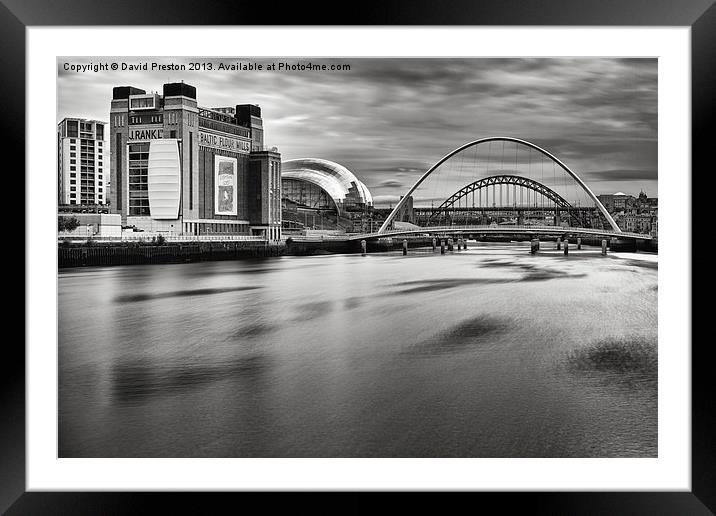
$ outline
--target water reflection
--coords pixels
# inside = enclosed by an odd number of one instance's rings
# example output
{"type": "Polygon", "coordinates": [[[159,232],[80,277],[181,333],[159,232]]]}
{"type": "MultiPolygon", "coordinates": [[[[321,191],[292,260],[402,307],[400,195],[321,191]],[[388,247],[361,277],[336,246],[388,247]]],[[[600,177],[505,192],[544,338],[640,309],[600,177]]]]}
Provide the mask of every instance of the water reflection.
{"type": "Polygon", "coordinates": [[[173,365],[148,364],[139,362],[121,362],[113,365],[111,370],[112,392],[113,398],[120,403],[127,402],[146,402],[149,397],[158,396],[174,396],[184,391],[188,391],[205,384],[219,381],[228,378],[241,378],[258,374],[267,366],[266,357],[258,356],[250,356],[242,358],[237,358],[224,363],[208,364],[190,364],[186,363],[173,365]]]}
{"type": "Polygon", "coordinates": [[[570,353],[567,358],[568,367],[573,373],[592,372],[600,373],[608,381],[616,381],[631,384],[637,384],[643,387],[650,387],[655,390],[657,386],[658,374],[657,344],[655,340],[650,340],[638,336],[634,337],[612,338],[605,339],[575,350],[570,353]]]}
{"type": "Polygon", "coordinates": [[[499,341],[499,337],[509,332],[510,328],[514,326],[514,321],[509,318],[492,316],[475,317],[464,321],[424,340],[423,342],[411,347],[410,352],[417,355],[430,357],[440,354],[451,354],[474,350],[477,346],[495,344],[499,341]]]}
{"type": "Polygon", "coordinates": [[[152,293],[132,294],[119,296],[114,299],[116,303],[134,302],[159,299],[176,297],[197,296],[201,296],[218,294],[230,292],[236,292],[255,289],[260,287],[247,286],[249,287],[219,288],[212,288],[174,291],[168,292],[152,293]]]}

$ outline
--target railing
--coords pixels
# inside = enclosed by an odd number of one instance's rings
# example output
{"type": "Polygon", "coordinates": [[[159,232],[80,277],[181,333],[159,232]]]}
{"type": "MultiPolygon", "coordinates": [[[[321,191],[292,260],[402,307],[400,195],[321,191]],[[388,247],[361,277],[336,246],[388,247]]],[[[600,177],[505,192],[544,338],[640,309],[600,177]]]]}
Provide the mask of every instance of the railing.
{"type": "Polygon", "coordinates": [[[121,236],[79,235],[75,234],[71,235],[66,235],[58,234],[58,240],[66,240],[85,241],[89,239],[95,241],[99,241],[118,242],[122,241],[145,242],[150,242],[160,236],[164,238],[166,242],[215,242],[238,241],[270,241],[262,236],[236,235],[171,235],[160,233],[151,233],[143,232],[132,234],[124,234],[121,236]]]}
{"type": "Polygon", "coordinates": [[[345,234],[339,235],[289,235],[289,238],[296,242],[305,242],[328,241],[344,241],[350,239],[350,235],[343,233],[345,234]]]}
{"type": "Polygon", "coordinates": [[[262,241],[267,239],[261,236],[245,235],[170,235],[159,233],[149,233],[145,232],[141,235],[131,234],[123,234],[121,238],[123,240],[150,240],[153,238],[161,236],[167,241],[175,241],[179,242],[188,241],[262,241]]]}
{"type": "Polygon", "coordinates": [[[566,233],[610,236],[617,238],[631,238],[647,240],[651,240],[652,236],[648,234],[625,232],[587,228],[581,228],[565,226],[519,225],[500,225],[496,226],[486,225],[476,225],[462,226],[455,225],[451,226],[432,226],[415,229],[402,229],[387,230],[382,232],[351,235],[350,240],[365,238],[386,237],[393,235],[432,233],[468,232],[479,233],[536,233],[561,234],[566,233]]]}

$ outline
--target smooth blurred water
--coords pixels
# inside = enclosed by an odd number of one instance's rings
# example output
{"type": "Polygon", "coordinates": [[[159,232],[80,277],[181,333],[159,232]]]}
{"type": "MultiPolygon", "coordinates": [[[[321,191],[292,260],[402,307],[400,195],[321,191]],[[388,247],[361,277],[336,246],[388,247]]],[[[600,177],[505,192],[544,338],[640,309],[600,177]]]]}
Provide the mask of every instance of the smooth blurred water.
{"type": "Polygon", "coordinates": [[[598,249],[573,250],[567,258],[552,249],[530,257],[528,244],[472,244],[471,249],[442,256],[424,249],[407,255],[387,254],[271,258],[266,260],[71,269],[59,273],[59,456],[64,457],[252,456],[261,457],[656,457],[657,453],[657,256],[625,253],[601,257],[598,249]]]}

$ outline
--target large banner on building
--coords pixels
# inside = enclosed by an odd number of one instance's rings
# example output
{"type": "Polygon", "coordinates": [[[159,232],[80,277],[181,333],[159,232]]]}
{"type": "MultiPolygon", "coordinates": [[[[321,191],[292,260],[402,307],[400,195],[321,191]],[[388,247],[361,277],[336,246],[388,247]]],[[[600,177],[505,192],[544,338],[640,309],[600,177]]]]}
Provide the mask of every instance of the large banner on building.
{"type": "Polygon", "coordinates": [[[199,130],[199,145],[208,147],[219,150],[247,154],[251,153],[251,140],[224,135],[219,135],[199,130]]]}
{"type": "Polygon", "coordinates": [[[215,155],[215,214],[220,215],[237,215],[237,159],[218,155],[215,155]]]}

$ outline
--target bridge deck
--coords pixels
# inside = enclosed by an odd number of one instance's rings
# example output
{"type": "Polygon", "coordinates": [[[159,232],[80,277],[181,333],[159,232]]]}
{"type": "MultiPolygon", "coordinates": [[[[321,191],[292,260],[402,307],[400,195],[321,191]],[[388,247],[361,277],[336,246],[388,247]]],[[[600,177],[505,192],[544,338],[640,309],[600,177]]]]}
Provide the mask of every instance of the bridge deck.
{"type": "Polygon", "coordinates": [[[349,236],[348,240],[372,239],[405,235],[422,235],[466,233],[501,235],[522,234],[551,235],[590,236],[627,239],[652,240],[652,236],[647,234],[611,231],[600,229],[553,226],[529,225],[496,226],[477,225],[469,226],[445,226],[427,227],[415,229],[402,229],[354,235],[349,236]]]}

